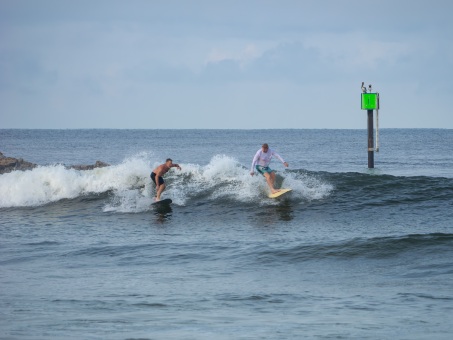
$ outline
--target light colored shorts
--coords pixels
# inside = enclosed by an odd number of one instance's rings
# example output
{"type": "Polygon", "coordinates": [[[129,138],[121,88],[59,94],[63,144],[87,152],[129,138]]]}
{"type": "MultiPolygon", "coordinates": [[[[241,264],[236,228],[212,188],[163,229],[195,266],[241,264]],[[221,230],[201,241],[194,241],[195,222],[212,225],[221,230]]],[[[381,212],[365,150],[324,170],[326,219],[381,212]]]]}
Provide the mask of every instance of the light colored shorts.
{"type": "Polygon", "coordinates": [[[260,174],[264,175],[264,173],[269,173],[276,172],[268,167],[265,167],[260,165],[256,165],[256,169],[260,174]]]}

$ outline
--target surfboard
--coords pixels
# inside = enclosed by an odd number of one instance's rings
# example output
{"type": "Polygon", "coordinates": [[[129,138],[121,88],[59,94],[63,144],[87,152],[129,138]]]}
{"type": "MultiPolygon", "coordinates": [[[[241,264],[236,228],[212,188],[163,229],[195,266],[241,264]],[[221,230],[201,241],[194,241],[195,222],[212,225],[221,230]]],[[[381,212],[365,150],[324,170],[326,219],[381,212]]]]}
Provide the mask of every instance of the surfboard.
{"type": "Polygon", "coordinates": [[[165,199],[155,202],[152,203],[151,206],[156,206],[156,207],[160,206],[164,206],[169,205],[173,202],[172,201],[171,199],[165,199]]]}
{"type": "Polygon", "coordinates": [[[288,188],[286,189],[282,189],[276,193],[272,194],[269,194],[268,197],[271,198],[275,198],[279,197],[288,192],[292,191],[293,190],[288,188]]]}

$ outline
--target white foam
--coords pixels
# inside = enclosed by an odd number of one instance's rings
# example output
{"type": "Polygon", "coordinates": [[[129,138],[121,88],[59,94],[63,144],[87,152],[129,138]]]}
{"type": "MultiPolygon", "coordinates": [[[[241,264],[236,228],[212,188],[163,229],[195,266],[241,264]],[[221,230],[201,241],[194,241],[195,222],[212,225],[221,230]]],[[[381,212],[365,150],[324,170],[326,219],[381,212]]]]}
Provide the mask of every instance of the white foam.
{"type": "Polygon", "coordinates": [[[211,199],[222,198],[228,198],[244,202],[258,199],[260,193],[264,192],[266,187],[264,182],[257,177],[251,177],[248,170],[244,167],[235,159],[231,157],[223,155],[216,155],[211,160],[209,164],[197,170],[194,180],[195,184],[194,193],[200,193],[206,191],[210,192],[211,199]]]}
{"type": "Polygon", "coordinates": [[[111,190],[122,190],[137,186],[144,185],[146,177],[149,176],[149,166],[142,155],[126,160],[121,164],[97,169],[81,171],[66,168],[62,165],[42,166],[36,168],[29,171],[17,171],[6,174],[0,175],[0,207],[35,206],[57,201],[63,199],[71,199],[92,193],[102,193],[111,190]]]}
{"type": "Polygon", "coordinates": [[[285,172],[282,187],[287,187],[292,188],[292,195],[298,198],[309,201],[322,199],[329,196],[334,189],[334,187],[329,183],[324,182],[312,176],[291,172],[285,172]]]}
{"type": "MultiPolygon", "coordinates": [[[[49,203],[64,199],[71,199],[88,194],[112,191],[113,195],[104,207],[103,211],[124,212],[140,212],[149,210],[152,202],[155,190],[149,175],[152,169],[161,163],[156,161],[150,162],[150,155],[143,153],[124,160],[121,164],[85,171],[68,169],[61,165],[47,166],[38,167],[30,171],[18,171],[0,176],[0,207],[35,206],[49,203]]],[[[166,189],[162,197],[172,199],[174,204],[184,206],[190,200],[205,200],[228,199],[240,202],[257,202],[257,204],[276,204],[276,200],[266,199],[269,190],[265,181],[260,175],[251,176],[249,170],[232,157],[223,155],[215,155],[206,166],[194,164],[181,164],[182,170],[172,169],[165,175],[166,189]]],[[[293,188],[292,196],[304,200],[314,200],[323,198],[329,195],[333,188],[329,183],[325,183],[313,177],[294,172],[287,171],[279,173],[285,178],[281,186],[293,188]]]]}

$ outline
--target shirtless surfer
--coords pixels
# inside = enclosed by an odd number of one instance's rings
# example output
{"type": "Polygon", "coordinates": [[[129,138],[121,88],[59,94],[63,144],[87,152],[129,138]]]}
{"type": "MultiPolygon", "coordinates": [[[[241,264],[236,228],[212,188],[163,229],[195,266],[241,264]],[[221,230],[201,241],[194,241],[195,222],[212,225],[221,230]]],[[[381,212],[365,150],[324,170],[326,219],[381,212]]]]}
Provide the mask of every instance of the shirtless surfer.
{"type": "Polygon", "coordinates": [[[164,173],[165,174],[173,167],[175,167],[181,170],[181,167],[177,164],[173,164],[173,163],[172,159],[168,158],[165,163],[160,165],[153,170],[150,176],[152,180],[156,186],[156,196],[154,200],[157,201],[155,202],[160,201],[160,197],[166,186],[163,177],[164,173]]]}
{"type": "Polygon", "coordinates": [[[284,165],[286,167],[288,167],[288,163],[284,161],[282,157],[270,148],[266,142],[256,153],[254,157],[252,162],[251,173],[252,177],[254,175],[255,169],[264,176],[270,189],[272,194],[281,190],[274,188],[275,176],[275,170],[270,169],[269,166],[271,160],[273,156],[277,157],[284,165]]]}

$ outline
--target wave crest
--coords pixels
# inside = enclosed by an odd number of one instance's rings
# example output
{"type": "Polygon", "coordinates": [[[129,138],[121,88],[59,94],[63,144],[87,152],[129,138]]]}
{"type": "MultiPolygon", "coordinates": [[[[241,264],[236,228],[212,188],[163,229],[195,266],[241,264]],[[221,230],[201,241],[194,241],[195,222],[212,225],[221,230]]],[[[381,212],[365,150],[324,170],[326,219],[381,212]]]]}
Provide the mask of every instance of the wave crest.
{"type": "MultiPolygon", "coordinates": [[[[65,199],[73,199],[87,195],[111,192],[111,199],[104,207],[104,211],[125,212],[139,212],[148,210],[155,193],[149,175],[153,167],[157,166],[159,162],[150,162],[149,154],[143,153],[127,159],[117,165],[83,171],[68,169],[61,165],[41,166],[30,171],[9,173],[0,176],[0,191],[5,194],[0,197],[0,208],[43,205],[65,199]]],[[[176,205],[186,205],[193,201],[207,200],[212,201],[231,201],[258,204],[278,204],[277,200],[267,199],[268,187],[262,176],[251,176],[248,169],[232,157],[224,155],[215,155],[207,165],[189,164],[181,164],[182,170],[171,169],[165,176],[167,188],[163,196],[172,199],[176,205]]],[[[334,186],[317,179],[313,176],[295,171],[277,172],[277,187],[291,187],[293,191],[290,197],[297,200],[310,200],[323,198],[330,194],[334,186]]]]}

